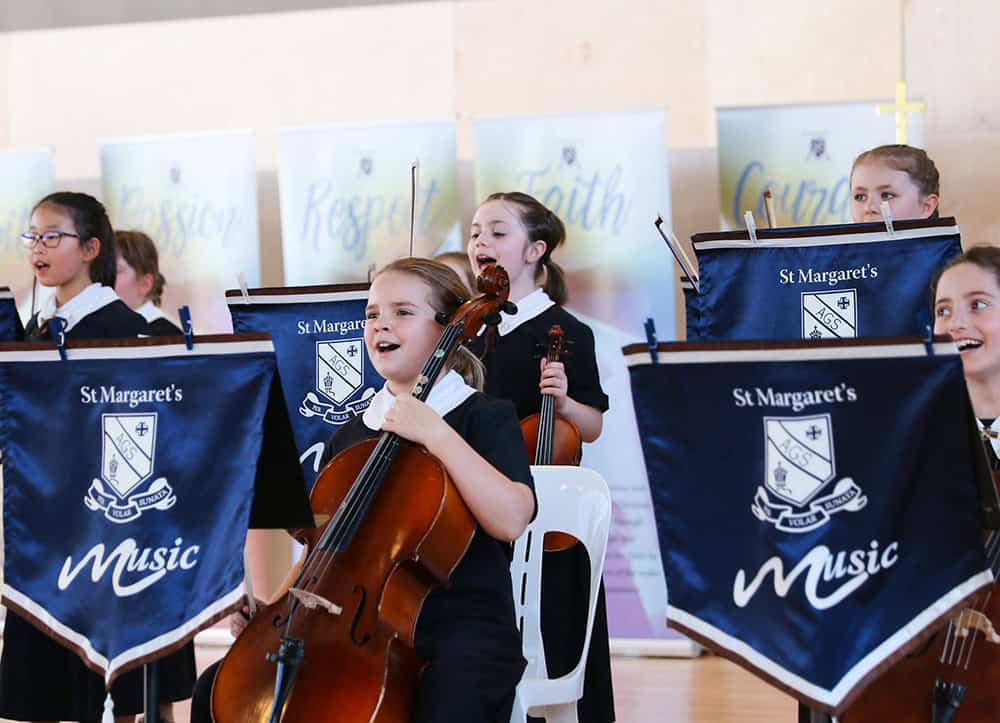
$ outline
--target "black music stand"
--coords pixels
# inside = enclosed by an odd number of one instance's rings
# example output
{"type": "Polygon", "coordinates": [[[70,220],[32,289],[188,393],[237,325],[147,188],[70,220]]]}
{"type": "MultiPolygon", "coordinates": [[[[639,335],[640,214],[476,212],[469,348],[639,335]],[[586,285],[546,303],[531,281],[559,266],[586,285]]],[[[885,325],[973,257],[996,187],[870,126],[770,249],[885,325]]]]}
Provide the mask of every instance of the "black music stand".
{"type": "MultiPolygon", "coordinates": [[[[286,408],[278,371],[272,377],[268,404],[263,421],[262,444],[255,475],[253,500],[250,513],[248,529],[304,529],[316,527],[294,437],[286,408]]],[[[158,712],[159,684],[157,677],[158,660],[144,665],[145,723],[160,723],[158,712]]]]}

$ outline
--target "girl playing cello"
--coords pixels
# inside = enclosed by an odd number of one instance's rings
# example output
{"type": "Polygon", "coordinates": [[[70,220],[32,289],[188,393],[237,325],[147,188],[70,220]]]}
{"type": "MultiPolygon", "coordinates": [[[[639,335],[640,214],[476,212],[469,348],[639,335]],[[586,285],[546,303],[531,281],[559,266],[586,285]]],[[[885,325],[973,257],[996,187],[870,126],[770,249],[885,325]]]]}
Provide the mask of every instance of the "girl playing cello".
{"type": "MultiPolygon", "coordinates": [[[[508,723],[515,691],[525,666],[514,616],[509,563],[509,543],[519,537],[534,514],[535,504],[531,477],[516,416],[511,402],[490,399],[469,384],[482,383],[481,367],[469,351],[460,348],[435,384],[425,404],[409,395],[440,336],[442,316],[450,316],[462,303],[466,292],[454,271],[432,260],[403,258],[383,268],[373,280],[366,309],[365,345],[374,367],[387,381],[365,413],[342,426],[327,444],[324,463],[351,446],[387,431],[423,446],[442,463],[478,524],[466,553],[452,573],[447,588],[436,588],[425,600],[416,624],[415,651],[429,661],[420,676],[412,719],[418,723],[465,721],[473,723],[508,723]]],[[[204,694],[207,684],[203,679],[196,690],[192,721],[208,721],[204,694]]]]}

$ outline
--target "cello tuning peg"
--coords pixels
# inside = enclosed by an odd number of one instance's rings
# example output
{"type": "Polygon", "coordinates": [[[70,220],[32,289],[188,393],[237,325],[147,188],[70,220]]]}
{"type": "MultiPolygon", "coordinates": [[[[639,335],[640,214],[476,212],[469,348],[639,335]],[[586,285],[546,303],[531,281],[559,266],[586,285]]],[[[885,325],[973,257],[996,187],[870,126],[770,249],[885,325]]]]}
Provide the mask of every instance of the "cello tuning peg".
{"type": "Polygon", "coordinates": [[[517,308],[514,302],[506,301],[501,304],[500,308],[504,313],[511,314],[517,314],[517,308]]]}
{"type": "Polygon", "coordinates": [[[446,325],[450,322],[451,316],[445,312],[438,312],[435,316],[436,322],[441,325],[446,325]]]}

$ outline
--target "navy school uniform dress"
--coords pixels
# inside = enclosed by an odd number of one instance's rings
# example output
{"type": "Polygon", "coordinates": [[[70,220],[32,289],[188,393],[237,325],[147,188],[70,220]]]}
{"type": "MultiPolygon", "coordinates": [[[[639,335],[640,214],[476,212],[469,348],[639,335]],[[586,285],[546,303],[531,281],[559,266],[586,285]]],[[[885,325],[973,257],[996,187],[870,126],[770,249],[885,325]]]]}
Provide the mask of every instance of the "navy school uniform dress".
{"type": "MultiPolygon", "coordinates": [[[[53,720],[100,721],[106,694],[102,677],[85,667],[76,655],[8,609],[4,627],[4,642],[0,664],[0,717],[18,720],[53,720]]],[[[66,340],[129,338],[150,333],[145,319],[127,307],[109,287],[94,283],[57,311],[67,325],[66,340]]],[[[188,699],[196,676],[194,645],[189,644],[159,660],[160,703],[188,699]]],[[[114,683],[111,691],[116,715],[138,714],[144,710],[143,671],[141,667],[122,674],[114,683]]],[[[52,310],[42,309],[25,327],[27,341],[51,341],[46,322],[39,323],[39,317],[48,318],[52,310]]],[[[7,540],[16,546],[17,540],[7,540]]]]}
{"type": "MultiPolygon", "coordinates": [[[[513,400],[520,420],[539,412],[541,407],[540,381],[540,361],[549,343],[549,329],[555,323],[562,327],[568,352],[561,360],[566,368],[569,398],[604,412],[609,408],[608,398],[600,384],[593,333],[590,328],[549,298],[542,289],[538,289],[517,303],[518,311],[513,315],[503,314],[490,350],[484,352],[487,343],[482,335],[472,347],[481,356],[487,369],[485,392],[491,396],[513,400]]],[[[590,569],[589,556],[580,544],[567,550],[545,553],[543,559],[540,620],[548,675],[554,679],[572,671],[580,657],[586,632],[590,569]]],[[[599,591],[585,674],[584,693],[578,705],[579,723],[607,723],[615,719],[604,586],[602,581],[599,591]]]]}
{"type": "MultiPolygon", "coordinates": [[[[414,650],[428,661],[421,674],[412,723],[509,723],[516,687],[526,666],[514,616],[512,584],[510,574],[511,544],[495,539],[478,526],[468,550],[452,574],[446,587],[435,588],[424,602],[417,623],[414,650]]],[[[508,401],[492,399],[464,384],[457,372],[451,371],[435,385],[427,401],[462,438],[487,461],[512,480],[534,489],[514,406],[508,401]]],[[[384,387],[374,398],[363,416],[354,418],[342,426],[325,445],[322,466],[340,452],[357,443],[380,436],[381,420],[394,399],[384,387]]],[[[192,704],[192,723],[210,723],[209,705],[213,668],[199,678],[192,704]]]]}
{"type": "Polygon", "coordinates": [[[182,335],[182,330],[167,318],[158,307],[151,302],[147,301],[135,311],[147,321],[150,336],[177,336],[182,335]]]}

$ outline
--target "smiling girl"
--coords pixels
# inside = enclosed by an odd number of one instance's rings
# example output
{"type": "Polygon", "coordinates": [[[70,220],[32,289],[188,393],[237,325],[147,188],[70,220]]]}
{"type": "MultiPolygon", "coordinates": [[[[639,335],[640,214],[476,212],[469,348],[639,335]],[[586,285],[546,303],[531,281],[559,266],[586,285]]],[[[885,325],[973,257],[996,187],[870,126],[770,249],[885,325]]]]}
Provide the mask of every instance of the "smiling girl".
{"type": "MultiPolygon", "coordinates": [[[[977,246],[958,256],[948,263],[933,282],[935,333],[950,335],[959,349],[968,390],[975,414],[984,430],[1000,431],[1000,355],[1000,247],[977,246]]],[[[996,448],[1000,442],[996,436],[990,436],[996,448]]]]}

